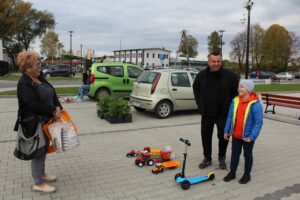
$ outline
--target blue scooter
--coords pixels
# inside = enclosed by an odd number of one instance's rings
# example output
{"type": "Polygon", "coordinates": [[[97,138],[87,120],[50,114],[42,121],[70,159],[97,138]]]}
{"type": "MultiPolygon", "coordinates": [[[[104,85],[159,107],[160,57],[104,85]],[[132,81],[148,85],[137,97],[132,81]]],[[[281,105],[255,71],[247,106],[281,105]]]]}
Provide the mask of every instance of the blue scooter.
{"type": "Polygon", "coordinates": [[[211,172],[206,176],[198,176],[190,178],[186,178],[185,175],[185,167],[187,155],[187,150],[188,146],[191,146],[191,144],[188,139],[179,138],[181,139],[179,140],[185,144],[185,150],[183,154],[184,155],[184,159],[182,168],[182,172],[175,175],[175,181],[180,184],[183,190],[187,190],[191,187],[189,186],[195,184],[202,182],[210,180],[212,180],[216,177],[215,176],[213,172],[211,172]]]}

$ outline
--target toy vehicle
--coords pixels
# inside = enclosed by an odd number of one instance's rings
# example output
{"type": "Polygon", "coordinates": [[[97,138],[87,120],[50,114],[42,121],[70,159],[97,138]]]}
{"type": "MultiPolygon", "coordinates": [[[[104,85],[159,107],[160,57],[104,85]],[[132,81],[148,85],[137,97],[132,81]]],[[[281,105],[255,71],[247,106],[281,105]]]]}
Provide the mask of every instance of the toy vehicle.
{"type": "MultiPolygon", "coordinates": [[[[141,156],[141,151],[139,150],[130,150],[126,155],[126,157],[130,158],[133,157],[141,156]]],[[[155,156],[158,154],[159,154],[160,150],[150,150],[150,147],[146,147],[142,150],[145,151],[151,152],[150,153],[150,155],[155,156]]]]}
{"type": "Polygon", "coordinates": [[[152,173],[157,174],[163,172],[165,168],[173,169],[177,168],[180,164],[180,162],[176,160],[170,160],[172,161],[168,161],[160,163],[156,163],[155,167],[152,169],[152,173]]]}
{"type": "Polygon", "coordinates": [[[178,183],[180,183],[183,190],[186,190],[190,188],[190,185],[196,184],[202,182],[210,180],[213,180],[215,176],[213,172],[211,172],[206,176],[198,176],[190,178],[186,178],[185,175],[185,167],[187,155],[187,147],[192,145],[191,144],[187,139],[180,138],[180,141],[184,143],[185,145],[185,150],[183,154],[184,155],[184,159],[183,163],[182,172],[175,175],[175,181],[178,183]]]}
{"type": "Polygon", "coordinates": [[[151,152],[146,151],[142,151],[140,156],[136,158],[135,163],[137,166],[142,167],[146,164],[150,166],[154,165],[154,161],[155,162],[150,153],[151,152]]]}

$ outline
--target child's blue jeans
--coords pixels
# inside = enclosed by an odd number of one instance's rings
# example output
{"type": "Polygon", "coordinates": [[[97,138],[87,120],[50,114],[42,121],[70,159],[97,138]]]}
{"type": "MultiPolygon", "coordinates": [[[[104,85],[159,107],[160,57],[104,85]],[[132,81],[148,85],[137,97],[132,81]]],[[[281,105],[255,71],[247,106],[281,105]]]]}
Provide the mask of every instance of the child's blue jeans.
{"type": "Polygon", "coordinates": [[[232,138],[232,150],[230,168],[230,174],[231,172],[234,176],[236,173],[236,172],[239,162],[239,160],[242,148],[243,148],[244,155],[245,161],[244,174],[246,175],[250,175],[252,169],[253,161],[253,156],[252,152],[254,144],[254,142],[252,142],[248,143],[241,139],[232,138]]]}

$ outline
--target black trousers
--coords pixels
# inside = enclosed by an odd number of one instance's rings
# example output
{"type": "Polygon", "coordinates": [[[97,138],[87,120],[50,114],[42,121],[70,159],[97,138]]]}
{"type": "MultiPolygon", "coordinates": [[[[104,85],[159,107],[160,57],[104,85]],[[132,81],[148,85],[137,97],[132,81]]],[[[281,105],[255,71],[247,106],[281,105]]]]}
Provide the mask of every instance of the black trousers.
{"type": "Polygon", "coordinates": [[[219,142],[218,146],[219,148],[219,152],[218,154],[219,158],[224,157],[225,159],[226,155],[226,152],[228,144],[228,140],[224,140],[224,129],[226,121],[226,117],[214,117],[202,116],[201,123],[201,134],[203,151],[204,157],[209,160],[211,160],[212,148],[212,139],[214,126],[216,123],[217,129],[217,134],[219,142]]]}
{"type": "Polygon", "coordinates": [[[242,148],[243,148],[244,155],[245,161],[244,174],[246,175],[250,175],[252,169],[253,161],[253,156],[252,151],[254,146],[254,142],[249,142],[251,143],[246,142],[241,139],[238,139],[232,138],[232,152],[231,156],[230,173],[232,173],[234,176],[236,173],[237,169],[242,148]]]}

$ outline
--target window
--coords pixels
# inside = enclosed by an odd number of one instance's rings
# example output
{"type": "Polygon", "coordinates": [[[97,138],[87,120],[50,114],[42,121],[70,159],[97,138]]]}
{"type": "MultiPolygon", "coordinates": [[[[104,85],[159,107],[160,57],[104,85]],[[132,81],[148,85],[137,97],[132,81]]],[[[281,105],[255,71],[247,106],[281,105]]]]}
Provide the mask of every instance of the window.
{"type": "Polygon", "coordinates": [[[141,83],[152,84],[153,82],[160,73],[149,71],[143,73],[142,74],[137,80],[137,82],[141,83]]]}
{"type": "Polygon", "coordinates": [[[107,74],[114,76],[121,77],[125,76],[124,75],[123,68],[122,66],[98,66],[97,69],[97,71],[107,74]]]}
{"type": "Polygon", "coordinates": [[[149,53],[147,53],[147,58],[149,58],[149,53]]]}
{"type": "Polygon", "coordinates": [[[134,52],[132,55],[135,59],[136,55],[134,52]]]}
{"type": "Polygon", "coordinates": [[[127,54],[127,58],[130,58],[130,54],[127,54]]]}
{"type": "Polygon", "coordinates": [[[160,54],[158,54],[158,58],[160,58],[160,54]]]}
{"type": "Polygon", "coordinates": [[[154,52],[152,57],[155,58],[155,54],[154,52]]]}
{"type": "Polygon", "coordinates": [[[191,86],[190,83],[187,73],[172,73],[171,78],[171,80],[172,86],[185,87],[189,87],[191,86]]]}
{"type": "Polygon", "coordinates": [[[129,66],[128,66],[127,70],[128,68],[128,76],[131,78],[136,78],[140,76],[143,71],[135,67],[129,66]]]}
{"type": "Polygon", "coordinates": [[[196,73],[191,73],[192,80],[194,81],[197,75],[196,73]]]}

